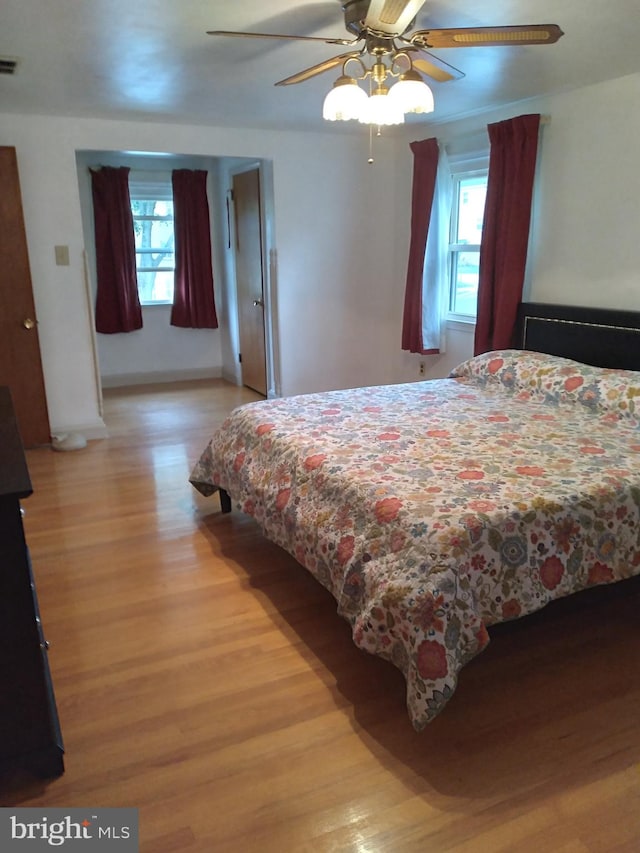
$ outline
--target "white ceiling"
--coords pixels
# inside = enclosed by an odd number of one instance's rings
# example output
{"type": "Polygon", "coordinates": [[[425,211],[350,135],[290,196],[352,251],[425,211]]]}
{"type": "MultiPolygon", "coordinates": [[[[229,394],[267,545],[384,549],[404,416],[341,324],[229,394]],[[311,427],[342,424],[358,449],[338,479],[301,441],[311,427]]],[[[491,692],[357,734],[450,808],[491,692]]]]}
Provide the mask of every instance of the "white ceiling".
{"type": "MultiPolygon", "coordinates": [[[[199,124],[310,129],[321,126],[322,99],[339,73],[335,69],[301,84],[275,88],[274,82],[349,49],[313,42],[223,39],[205,35],[208,29],[231,29],[339,38],[348,37],[339,0],[286,2],[281,0],[39,0],[2,0],[0,7],[0,56],[19,60],[15,76],[0,75],[0,111],[170,121],[199,124]]],[[[547,93],[563,91],[640,71],[640,0],[427,0],[413,28],[557,23],[565,34],[556,45],[449,49],[432,52],[465,73],[463,80],[433,85],[437,108],[431,117],[411,117],[412,122],[442,121],[547,93]]]]}

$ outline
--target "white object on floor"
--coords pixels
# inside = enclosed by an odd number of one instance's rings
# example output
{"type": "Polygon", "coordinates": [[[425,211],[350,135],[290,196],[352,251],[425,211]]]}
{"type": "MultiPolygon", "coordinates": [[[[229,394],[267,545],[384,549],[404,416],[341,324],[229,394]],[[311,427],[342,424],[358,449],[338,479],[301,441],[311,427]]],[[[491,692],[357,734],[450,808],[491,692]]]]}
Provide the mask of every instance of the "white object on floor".
{"type": "Polygon", "coordinates": [[[52,449],[58,451],[69,451],[83,449],[87,446],[87,441],[83,435],[76,433],[70,433],[52,437],[52,449]]]}

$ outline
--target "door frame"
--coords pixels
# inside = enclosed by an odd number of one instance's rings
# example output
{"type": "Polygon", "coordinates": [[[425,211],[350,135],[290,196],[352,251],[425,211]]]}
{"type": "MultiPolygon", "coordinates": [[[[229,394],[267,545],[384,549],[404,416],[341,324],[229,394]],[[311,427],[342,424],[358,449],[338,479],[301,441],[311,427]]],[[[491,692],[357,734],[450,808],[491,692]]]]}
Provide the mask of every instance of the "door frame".
{"type": "Polygon", "coordinates": [[[228,170],[226,182],[227,188],[227,197],[234,213],[228,217],[229,237],[229,289],[233,288],[234,299],[229,301],[233,308],[234,339],[236,343],[234,357],[238,359],[239,324],[237,306],[237,283],[235,257],[235,214],[232,195],[233,177],[249,171],[257,170],[259,176],[262,261],[263,282],[266,383],[268,399],[281,396],[278,345],[277,310],[277,251],[275,243],[273,174],[273,164],[269,160],[257,159],[234,163],[228,170]]]}

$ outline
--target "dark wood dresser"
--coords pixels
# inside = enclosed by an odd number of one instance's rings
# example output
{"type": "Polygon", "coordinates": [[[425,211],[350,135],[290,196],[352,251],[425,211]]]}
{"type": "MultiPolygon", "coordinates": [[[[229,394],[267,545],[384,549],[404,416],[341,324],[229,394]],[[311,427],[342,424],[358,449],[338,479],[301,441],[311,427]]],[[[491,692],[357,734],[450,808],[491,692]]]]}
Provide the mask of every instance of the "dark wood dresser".
{"type": "Polygon", "coordinates": [[[62,740],[47,655],[47,643],[44,637],[28,549],[25,539],[20,502],[33,492],[8,388],[0,386],[0,770],[22,768],[44,778],[58,776],[64,772],[62,740]]]}

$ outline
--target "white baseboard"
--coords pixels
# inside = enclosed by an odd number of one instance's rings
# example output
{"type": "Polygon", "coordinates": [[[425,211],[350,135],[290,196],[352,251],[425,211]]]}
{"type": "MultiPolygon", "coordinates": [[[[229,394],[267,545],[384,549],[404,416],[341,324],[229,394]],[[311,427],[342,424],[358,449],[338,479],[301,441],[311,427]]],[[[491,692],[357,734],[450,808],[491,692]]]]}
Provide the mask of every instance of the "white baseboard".
{"type": "Polygon", "coordinates": [[[232,371],[226,370],[223,367],[221,374],[222,379],[223,379],[231,384],[239,386],[241,383],[241,379],[239,375],[232,371]]]}
{"type": "Polygon", "coordinates": [[[84,436],[87,440],[96,439],[108,438],[109,434],[104,421],[100,420],[90,424],[70,425],[50,425],[51,435],[60,437],[72,433],[78,434],[84,436]]]}
{"type": "Polygon", "coordinates": [[[214,378],[222,378],[222,367],[205,368],[169,371],[156,371],[152,372],[119,374],[110,376],[101,376],[102,388],[111,388],[163,383],[214,378]]]}

